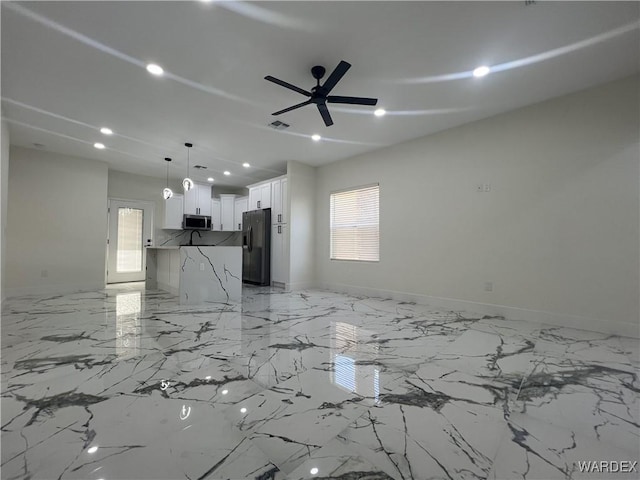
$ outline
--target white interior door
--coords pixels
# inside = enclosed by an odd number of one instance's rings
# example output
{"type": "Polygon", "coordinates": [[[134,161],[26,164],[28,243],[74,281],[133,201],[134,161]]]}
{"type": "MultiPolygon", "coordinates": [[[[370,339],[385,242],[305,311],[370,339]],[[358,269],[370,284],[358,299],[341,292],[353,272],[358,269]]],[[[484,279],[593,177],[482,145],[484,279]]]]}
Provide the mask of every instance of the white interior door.
{"type": "Polygon", "coordinates": [[[114,283],[144,281],[146,272],[146,253],[143,246],[152,244],[153,212],[153,202],[119,200],[109,199],[108,240],[107,283],[114,283]]]}

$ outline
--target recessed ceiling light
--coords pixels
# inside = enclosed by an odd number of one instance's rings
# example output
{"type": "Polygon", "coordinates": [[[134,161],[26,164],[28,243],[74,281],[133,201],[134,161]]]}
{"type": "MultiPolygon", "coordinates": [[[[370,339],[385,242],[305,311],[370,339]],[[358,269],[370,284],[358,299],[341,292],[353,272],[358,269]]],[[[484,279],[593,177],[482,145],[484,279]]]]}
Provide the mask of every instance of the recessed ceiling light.
{"type": "Polygon", "coordinates": [[[221,393],[224,395],[228,394],[228,390],[226,388],[224,391],[223,389],[221,393]]]}
{"type": "Polygon", "coordinates": [[[382,109],[378,109],[374,111],[374,115],[378,117],[384,116],[386,114],[386,110],[382,109]]]}
{"type": "Polygon", "coordinates": [[[100,130],[100,132],[106,135],[112,135],[113,133],[113,132],[110,128],[104,127],[103,126],[100,130]]]}
{"type": "Polygon", "coordinates": [[[313,475],[316,475],[319,471],[319,469],[315,467],[314,467],[310,469],[310,473],[313,475]]]}
{"type": "Polygon", "coordinates": [[[91,453],[95,453],[98,449],[98,447],[97,446],[94,446],[90,447],[87,451],[87,452],[93,454],[91,453]]]}
{"type": "Polygon", "coordinates": [[[320,140],[321,140],[321,136],[317,134],[315,134],[311,136],[312,140],[316,141],[316,142],[320,140]]]}
{"type": "Polygon", "coordinates": [[[207,376],[206,375],[205,380],[209,380],[213,377],[210,376],[207,376]]]}
{"type": "Polygon", "coordinates": [[[154,75],[159,76],[163,74],[164,72],[163,68],[155,64],[148,64],[146,68],[148,72],[154,75]]]}
{"type": "Polygon", "coordinates": [[[232,173],[229,171],[224,171],[224,173],[223,171],[224,175],[228,176],[232,173]]]}
{"type": "Polygon", "coordinates": [[[105,149],[105,145],[101,143],[97,142],[98,143],[94,143],[94,147],[97,149],[105,149]]]}
{"type": "Polygon", "coordinates": [[[245,168],[249,168],[250,166],[250,164],[246,162],[241,165],[245,168]]]}
{"type": "Polygon", "coordinates": [[[214,182],[214,178],[212,177],[208,177],[207,180],[209,182],[214,182]]]}
{"type": "Polygon", "coordinates": [[[490,72],[490,68],[487,66],[479,66],[473,70],[473,76],[478,78],[481,77],[485,76],[490,72]]]}
{"type": "Polygon", "coordinates": [[[245,413],[247,412],[247,408],[244,407],[240,409],[241,413],[245,413]]]}

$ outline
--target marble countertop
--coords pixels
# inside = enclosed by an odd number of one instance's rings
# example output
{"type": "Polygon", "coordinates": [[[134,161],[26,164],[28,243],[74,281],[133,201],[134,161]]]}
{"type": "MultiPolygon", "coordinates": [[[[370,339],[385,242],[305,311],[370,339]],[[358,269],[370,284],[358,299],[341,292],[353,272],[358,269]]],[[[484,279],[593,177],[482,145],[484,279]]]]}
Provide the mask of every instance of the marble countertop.
{"type": "Polygon", "coordinates": [[[232,246],[224,245],[173,245],[169,246],[147,246],[144,248],[151,249],[178,249],[184,247],[206,247],[227,248],[242,248],[241,246],[237,246],[231,245],[232,246]]]}

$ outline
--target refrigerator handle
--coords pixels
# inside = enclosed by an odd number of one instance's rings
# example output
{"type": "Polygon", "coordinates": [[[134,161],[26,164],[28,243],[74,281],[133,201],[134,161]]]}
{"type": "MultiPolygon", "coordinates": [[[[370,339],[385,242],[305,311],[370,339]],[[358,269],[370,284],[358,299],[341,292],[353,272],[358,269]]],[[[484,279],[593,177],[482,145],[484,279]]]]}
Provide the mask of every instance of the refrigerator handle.
{"type": "Polygon", "coordinates": [[[249,226],[248,231],[248,251],[251,252],[252,250],[252,226],[249,226]]]}

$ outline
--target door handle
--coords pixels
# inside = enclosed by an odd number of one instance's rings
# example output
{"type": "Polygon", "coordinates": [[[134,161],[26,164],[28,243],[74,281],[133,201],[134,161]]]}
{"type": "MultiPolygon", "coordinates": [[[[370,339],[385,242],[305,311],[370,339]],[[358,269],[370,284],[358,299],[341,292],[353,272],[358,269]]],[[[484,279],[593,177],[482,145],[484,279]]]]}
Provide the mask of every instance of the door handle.
{"type": "Polygon", "coordinates": [[[242,224],[238,223],[238,231],[242,230],[241,229],[241,225],[242,224]]]}
{"type": "Polygon", "coordinates": [[[278,222],[282,222],[282,214],[278,214],[278,222]]]}
{"type": "Polygon", "coordinates": [[[279,224],[278,229],[278,234],[281,234],[282,232],[282,228],[279,224]]]}

